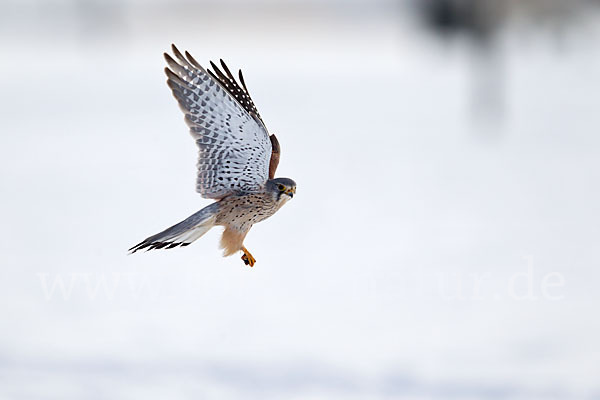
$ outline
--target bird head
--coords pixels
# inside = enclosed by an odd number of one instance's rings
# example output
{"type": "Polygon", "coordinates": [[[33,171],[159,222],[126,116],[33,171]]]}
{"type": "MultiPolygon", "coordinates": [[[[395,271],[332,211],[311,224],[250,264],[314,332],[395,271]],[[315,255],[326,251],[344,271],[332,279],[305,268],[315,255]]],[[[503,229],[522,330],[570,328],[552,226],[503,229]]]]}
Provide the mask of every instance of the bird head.
{"type": "Polygon", "coordinates": [[[296,183],[292,179],[286,178],[277,178],[267,181],[267,190],[271,192],[276,195],[278,200],[282,200],[283,199],[288,200],[292,198],[296,192],[296,183]]]}

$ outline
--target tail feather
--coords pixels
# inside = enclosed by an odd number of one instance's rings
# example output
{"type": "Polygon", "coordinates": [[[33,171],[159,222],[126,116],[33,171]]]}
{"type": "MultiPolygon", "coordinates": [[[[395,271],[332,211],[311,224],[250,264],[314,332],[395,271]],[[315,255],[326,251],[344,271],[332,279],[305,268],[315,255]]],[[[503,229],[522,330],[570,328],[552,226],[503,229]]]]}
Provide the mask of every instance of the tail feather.
{"type": "Polygon", "coordinates": [[[199,238],[207,232],[214,226],[218,209],[218,203],[213,203],[175,225],[159,233],[149,237],[128,250],[132,253],[144,249],[148,250],[168,248],[169,249],[181,246],[186,246],[199,238]]]}

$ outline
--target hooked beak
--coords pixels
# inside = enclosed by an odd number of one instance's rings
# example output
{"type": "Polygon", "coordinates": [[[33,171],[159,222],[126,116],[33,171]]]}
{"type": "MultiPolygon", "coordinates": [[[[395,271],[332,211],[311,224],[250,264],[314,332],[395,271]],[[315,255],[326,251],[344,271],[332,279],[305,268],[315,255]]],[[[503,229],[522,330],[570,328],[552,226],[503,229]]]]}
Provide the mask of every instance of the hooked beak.
{"type": "Polygon", "coordinates": [[[296,188],[291,188],[284,192],[291,198],[293,198],[294,195],[296,190],[294,189],[296,188]]]}

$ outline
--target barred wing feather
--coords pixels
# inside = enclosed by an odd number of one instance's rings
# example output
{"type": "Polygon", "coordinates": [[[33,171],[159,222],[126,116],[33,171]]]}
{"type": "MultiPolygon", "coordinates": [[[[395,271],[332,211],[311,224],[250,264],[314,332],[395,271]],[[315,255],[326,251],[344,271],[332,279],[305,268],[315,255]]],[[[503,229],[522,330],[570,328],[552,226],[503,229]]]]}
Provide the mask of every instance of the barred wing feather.
{"type": "MultiPolygon", "coordinates": [[[[198,170],[196,190],[205,198],[220,199],[232,193],[257,191],[269,178],[269,166],[272,150],[271,140],[250,98],[235,96],[232,87],[226,87],[223,81],[199,65],[188,52],[182,55],[176,47],[171,46],[175,59],[165,52],[165,58],[169,67],[165,69],[168,78],[167,82],[185,115],[185,120],[199,148],[198,170]]],[[[224,67],[230,76],[229,70],[224,67]]]]}

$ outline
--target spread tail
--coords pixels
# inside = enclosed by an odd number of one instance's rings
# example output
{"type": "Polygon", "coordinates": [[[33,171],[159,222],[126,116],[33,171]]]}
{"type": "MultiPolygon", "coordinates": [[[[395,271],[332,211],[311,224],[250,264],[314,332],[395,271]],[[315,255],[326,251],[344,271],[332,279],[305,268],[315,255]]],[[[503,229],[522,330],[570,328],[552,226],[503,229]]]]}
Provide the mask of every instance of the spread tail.
{"type": "Polygon", "coordinates": [[[207,232],[214,226],[218,209],[218,203],[213,203],[173,226],[159,233],[149,237],[128,250],[134,253],[139,250],[145,249],[149,250],[166,248],[169,249],[180,246],[186,246],[199,238],[207,232]]]}

